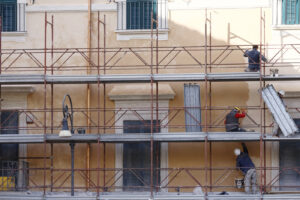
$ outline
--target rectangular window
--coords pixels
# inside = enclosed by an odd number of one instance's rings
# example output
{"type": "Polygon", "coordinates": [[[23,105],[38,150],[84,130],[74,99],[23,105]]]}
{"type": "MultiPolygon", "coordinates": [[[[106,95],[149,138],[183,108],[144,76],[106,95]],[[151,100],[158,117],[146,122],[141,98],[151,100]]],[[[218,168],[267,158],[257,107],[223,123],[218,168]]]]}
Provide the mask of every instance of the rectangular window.
{"type": "Polygon", "coordinates": [[[299,0],[283,0],[282,3],[282,24],[299,24],[299,0]]]}
{"type": "MultiPolygon", "coordinates": [[[[156,12],[157,8],[156,0],[127,0],[126,3],[126,28],[129,29],[151,29],[151,14],[153,8],[153,18],[156,19],[156,12]]],[[[156,28],[156,24],[154,23],[153,22],[153,26],[154,30],[156,28]]]]}
{"type": "MultiPolygon", "coordinates": [[[[124,167],[123,176],[123,191],[149,191],[150,188],[151,176],[150,170],[151,166],[151,149],[150,142],[140,142],[136,143],[125,143],[123,147],[123,169],[124,167]]],[[[150,128],[151,121],[149,120],[142,121],[134,120],[127,120],[123,122],[124,124],[124,134],[129,133],[151,133],[150,128]]],[[[155,142],[153,148],[153,168],[155,169],[160,168],[160,147],[159,143],[155,142]]],[[[160,181],[160,170],[154,170],[153,179],[153,184],[159,187],[160,181]]],[[[155,127],[156,121],[157,120],[153,120],[153,126],[154,132],[161,132],[159,127],[157,131],[155,127]]]]}
{"type": "MultiPolygon", "coordinates": [[[[300,189],[300,175],[298,169],[299,171],[300,163],[299,157],[300,151],[300,142],[298,141],[280,141],[279,144],[279,164],[280,168],[279,179],[280,191],[299,191],[300,189]]],[[[294,119],[294,120],[298,127],[300,127],[300,119],[294,119]]]]}
{"type": "Polygon", "coordinates": [[[1,1],[0,2],[0,14],[2,18],[2,31],[6,32],[10,32],[17,31],[17,0],[3,0],[1,1]]]}
{"type": "MultiPolygon", "coordinates": [[[[17,189],[18,175],[18,167],[19,151],[18,144],[0,144],[0,190],[5,191],[11,190],[13,191],[17,189]]],[[[19,121],[18,116],[18,112],[16,111],[2,111],[1,114],[1,125],[0,134],[18,134],[18,123],[19,121]]]]}

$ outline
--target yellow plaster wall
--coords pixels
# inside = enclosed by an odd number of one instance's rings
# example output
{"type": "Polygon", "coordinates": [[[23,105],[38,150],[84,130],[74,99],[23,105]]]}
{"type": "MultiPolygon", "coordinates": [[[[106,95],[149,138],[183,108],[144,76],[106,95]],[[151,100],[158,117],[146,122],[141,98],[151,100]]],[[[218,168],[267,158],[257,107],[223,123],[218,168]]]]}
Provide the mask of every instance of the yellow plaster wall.
{"type": "MultiPolygon", "coordinates": [[[[208,16],[211,15],[212,45],[244,44],[248,45],[260,43],[260,9],[218,9],[216,10],[208,10],[208,16]]],[[[176,11],[172,10],[169,14],[169,39],[165,41],[159,41],[159,46],[192,46],[205,44],[204,30],[205,10],[176,11]]],[[[87,24],[88,16],[86,12],[68,12],[66,13],[53,13],[55,26],[54,33],[54,47],[87,47],[87,24]]],[[[240,106],[257,105],[257,92],[258,84],[251,84],[244,82],[234,82],[230,83],[212,83],[212,106],[240,106]]],[[[168,148],[168,162],[170,168],[187,167],[203,168],[205,164],[205,152],[204,143],[169,143],[168,148]]],[[[2,48],[44,48],[44,13],[27,13],[27,34],[25,43],[5,42],[2,48]]],[[[71,95],[75,108],[86,108],[86,85],[54,85],[54,107],[60,110],[63,95],[67,93],[71,95]]],[[[115,32],[117,21],[116,12],[101,12],[101,20],[106,14],[107,30],[106,35],[107,47],[150,46],[150,40],[117,41],[115,32]]],[[[212,143],[212,167],[235,167],[233,149],[241,144],[232,142],[233,143],[212,143]]],[[[54,144],[54,168],[70,169],[70,149],[68,144],[54,144]]],[[[34,86],[37,91],[28,97],[28,109],[44,109],[44,86],[34,86]]],[[[104,157],[103,144],[92,144],[91,149],[91,168],[104,167],[104,157]]],[[[174,100],[170,100],[170,107],[183,107],[183,83],[171,82],[170,84],[176,95],[174,100]]],[[[86,167],[86,144],[77,144],[75,154],[75,167],[80,170],[86,167]]],[[[114,167],[115,155],[113,144],[106,144],[105,161],[105,167],[114,167]]],[[[176,128],[175,126],[184,125],[184,115],[182,111],[170,124],[169,132],[179,132],[184,131],[183,126],[176,128]]],[[[88,2],[83,0],[71,1],[50,0],[52,1],[37,1],[37,5],[56,5],[83,4],[88,2]]],[[[256,165],[259,166],[259,143],[247,143],[251,155],[256,165]]],[[[42,156],[44,152],[44,144],[40,145],[28,145],[28,156],[42,156]]],[[[97,28],[96,24],[97,14],[93,12],[92,19],[92,47],[97,47],[97,28]]],[[[96,108],[98,104],[98,87],[95,83],[91,88],[91,107],[96,108]]],[[[186,70],[187,69],[169,69],[161,70],[161,73],[174,73],[203,72],[203,68],[186,70]]],[[[241,52],[234,52],[226,62],[232,62],[247,63],[241,52]]],[[[181,174],[171,185],[190,185],[192,180],[181,174]]],[[[86,118],[80,113],[75,114],[75,124],[83,127],[86,123],[86,118]]],[[[30,167],[43,167],[44,163],[42,160],[30,160],[30,167]]],[[[204,170],[197,170],[194,175],[203,183],[205,179],[204,170]]],[[[203,106],[205,102],[205,83],[199,83],[201,87],[201,101],[203,106]]],[[[62,118],[61,113],[57,111],[54,115],[54,124],[58,126],[62,118]]],[[[77,186],[85,186],[85,181],[77,173],[75,182],[77,186]]],[[[43,183],[43,174],[35,171],[37,175],[33,177],[37,183],[43,183]]],[[[181,55],[176,63],[185,63],[190,59],[187,55],[181,55]]],[[[100,106],[104,107],[103,85],[100,85],[100,106]]],[[[270,9],[264,9],[267,17],[267,27],[270,26],[271,13],[270,9]]],[[[114,108],[114,102],[109,100],[106,95],[105,100],[107,108],[114,108]]],[[[50,108],[50,86],[47,86],[47,108],[50,108]]],[[[87,63],[80,58],[73,60],[75,65],[82,65],[87,63]]],[[[130,56],[121,61],[124,63],[135,64],[130,56]]],[[[211,114],[212,121],[218,117],[221,112],[216,111],[211,114]]],[[[97,172],[91,172],[92,181],[97,182],[97,172]]],[[[91,112],[92,119],[97,122],[98,116],[97,112],[91,112]]],[[[113,111],[106,111],[106,119],[113,117],[113,111]]],[[[231,176],[225,183],[232,184],[235,176],[231,176]]],[[[100,125],[104,124],[103,119],[104,113],[100,112],[100,125]]],[[[215,181],[221,172],[214,172],[212,176],[215,181]]],[[[47,125],[50,125],[51,114],[47,113],[47,125]]],[[[50,155],[50,144],[46,144],[46,153],[50,155]]],[[[196,56],[204,63],[204,57],[203,53],[196,56]]],[[[150,71],[144,70],[134,70],[135,73],[144,73],[150,71]]],[[[133,73],[133,71],[119,71],[110,73],[133,73]]],[[[106,92],[110,91],[113,85],[106,85],[106,92]]],[[[100,181],[103,185],[103,172],[100,172],[100,181]]],[[[50,32],[48,32],[48,42],[46,46],[50,46],[50,32]]],[[[43,112],[36,115],[43,121],[43,112]]],[[[48,170],[47,175],[47,184],[50,180],[50,174],[48,170]]],[[[114,133],[114,129],[107,129],[107,133],[114,133]]],[[[149,54],[145,54],[147,61],[150,62],[149,54]]],[[[225,72],[225,69],[219,69],[214,72],[225,72]]],[[[50,167],[50,161],[46,160],[46,166],[50,167]]],[[[205,112],[202,112],[202,119],[205,120],[205,112]]],[[[95,63],[97,55],[92,55],[95,63]]],[[[243,69],[234,69],[233,71],[243,71],[243,69]]],[[[110,171],[106,178],[114,173],[110,171]]],[[[54,176],[59,176],[60,172],[56,172],[54,176]]],[[[213,59],[219,54],[212,54],[213,59]]],[[[53,132],[58,133],[59,127],[53,132]]],[[[69,180],[64,185],[69,186],[69,180]]],[[[52,13],[48,13],[49,20],[52,13]]],[[[222,127],[215,130],[224,130],[222,127]]],[[[253,114],[258,116],[258,111],[253,114]]],[[[98,131],[92,128],[92,132],[98,131]]],[[[158,56],[162,58],[164,54],[158,56]]],[[[104,129],[100,129],[101,134],[104,129]]],[[[58,181],[58,185],[63,181],[58,181]]],[[[206,162],[210,161],[207,157],[206,162]]],[[[101,32],[103,37],[103,28],[101,32]]]]}

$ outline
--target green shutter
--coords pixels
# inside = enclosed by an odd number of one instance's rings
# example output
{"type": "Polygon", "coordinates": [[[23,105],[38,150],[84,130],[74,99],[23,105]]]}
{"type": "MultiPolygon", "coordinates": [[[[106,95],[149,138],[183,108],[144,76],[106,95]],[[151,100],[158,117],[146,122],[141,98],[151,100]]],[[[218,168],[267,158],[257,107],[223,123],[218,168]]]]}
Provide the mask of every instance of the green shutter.
{"type": "Polygon", "coordinates": [[[283,0],[282,3],[282,24],[299,24],[299,0],[283,0]]]}
{"type": "MultiPolygon", "coordinates": [[[[156,0],[127,0],[126,3],[126,28],[129,29],[151,29],[151,14],[152,8],[153,6],[153,11],[154,19],[156,19],[156,0]]],[[[154,23],[152,28],[156,28],[156,24],[154,23]]]]}
{"type": "Polygon", "coordinates": [[[2,31],[7,31],[5,32],[13,31],[17,31],[17,0],[4,0],[0,1],[0,14],[2,18],[2,31]]]}

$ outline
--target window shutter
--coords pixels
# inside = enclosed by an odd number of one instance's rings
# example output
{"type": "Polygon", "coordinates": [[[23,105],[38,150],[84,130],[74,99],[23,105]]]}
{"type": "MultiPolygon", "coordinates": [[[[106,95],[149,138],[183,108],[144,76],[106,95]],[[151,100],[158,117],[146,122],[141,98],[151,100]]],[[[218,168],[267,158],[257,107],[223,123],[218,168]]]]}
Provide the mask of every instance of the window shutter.
{"type": "Polygon", "coordinates": [[[184,87],[184,100],[185,112],[185,116],[186,132],[198,132],[202,131],[201,122],[201,112],[200,93],[200,86],[195,84],[185,84],[184,87]]]}
{"type": "Polygon", "coordinates": [[[299,0],[283,0],[282,5],[282,20],[283,24],[299,24],[299,0]]]}

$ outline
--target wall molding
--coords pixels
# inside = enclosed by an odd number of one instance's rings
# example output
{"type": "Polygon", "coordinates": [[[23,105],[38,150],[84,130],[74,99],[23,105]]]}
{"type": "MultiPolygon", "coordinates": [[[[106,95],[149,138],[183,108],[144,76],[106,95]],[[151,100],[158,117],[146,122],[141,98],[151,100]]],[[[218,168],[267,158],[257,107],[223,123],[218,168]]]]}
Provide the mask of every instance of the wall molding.
{"type": "MultiPolygon", "coordinates": [[[[88,5],[86,4],[81,4],[79,5],[30,5],[26,7],[26,12],[29,13],[51,12],[88,12],[88,5]]],[[[117,6],[115,3],[112,3],[108,4],[93,4],[92,7],[92,12],[101,11],[117,11],[117,6]]]]}
{"type": "Polygon", "coordinates": [[[230,9],[234,8],[238,9],[245,8],[256,8],[267,7],[271,7],[271,0],[197,0],[195,1],[187,2],[179,1],[169,2],[168,6],[170,11],[171,10],[188,10],[209,9],[218,9],[216,8],[223,9],[230,9]]]}
{"type": "MultiPolygon", "coordinates": [[[[124,40],[141,39],[151,39],[151,30],[115,30],[115,32],[117,35],[117,40],[124,40]]],[[[167,29],[159,29],[158,34],[158,40],[168,40],[168,34],[169,30],[167,29]]],[[[153,33],[153,39],[156,39],[156,30],[154,30],[153,33]]]]}

